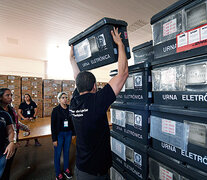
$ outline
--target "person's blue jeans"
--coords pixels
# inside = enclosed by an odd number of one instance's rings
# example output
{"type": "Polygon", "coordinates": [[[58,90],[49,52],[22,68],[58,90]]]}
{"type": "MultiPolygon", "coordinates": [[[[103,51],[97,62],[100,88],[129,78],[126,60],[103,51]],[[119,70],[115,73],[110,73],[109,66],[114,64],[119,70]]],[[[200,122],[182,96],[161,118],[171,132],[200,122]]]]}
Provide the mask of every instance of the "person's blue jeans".
{"type": "Polygon", "coordinates": [[[6,156],[4,155],[0,155],[0,179],[2,177],[4,170],[6,166],[6,161],[7,163],[6,156]]]}
{"type": "Polygon", "coordinates": [[[60,161],[62,149],[63,149],[64,168],[64,172],[68,167],[69,169],[69,153],[71,141],[72,135],[72,131],[69,131],[65,132],[60,132],[58,135],[58,143],[57,147],[54,147],[54,160],[56,175],[57,176],[61,173],[60,166],[60,161]]]}

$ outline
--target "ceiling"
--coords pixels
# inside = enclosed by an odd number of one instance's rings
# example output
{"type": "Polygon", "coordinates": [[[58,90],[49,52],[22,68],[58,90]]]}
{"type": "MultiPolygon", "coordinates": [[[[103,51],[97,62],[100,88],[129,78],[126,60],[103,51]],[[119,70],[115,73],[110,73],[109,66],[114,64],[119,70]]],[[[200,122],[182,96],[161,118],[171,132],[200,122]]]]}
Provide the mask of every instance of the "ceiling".
{"type": "MultiPolygon", "coordinates": [[[[41,60],[48,61],[50,57],[49,50],[51,48],[62,48],[67,55],[69,50],[68,44],[68,40],[99,20],[104,17],[108,17],[125,20],[128,24],[128,33],[131,50],[135,46],[150,40],[152,39],[151,27],[149,22],[152,16],[177,1],[175,0],[0,0],[0,55],[3,56],[41,60]]],[[[104,71],[115,67],[114,65],[104,67],[100,70],[104,71]]]]}

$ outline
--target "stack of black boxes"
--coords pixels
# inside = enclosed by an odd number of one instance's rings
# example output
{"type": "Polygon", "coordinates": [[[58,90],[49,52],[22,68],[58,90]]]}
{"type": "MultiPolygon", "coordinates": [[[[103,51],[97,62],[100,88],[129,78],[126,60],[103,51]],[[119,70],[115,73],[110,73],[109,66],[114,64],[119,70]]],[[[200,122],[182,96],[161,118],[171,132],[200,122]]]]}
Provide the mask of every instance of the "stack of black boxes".
{"type": "Polygon", "coordinates": [[[150,106],[151,114],[150,136],[152,137],[152,148],[149,149],[149,175],[150,179],[183,179],[202,180],[207,179],[207,108],[207,31],[207,0],[181,0],[152,17],[151,21],[153,33],[154,60],[152,63],[152,80],[153,104],[150,106]]]}
{"type": "MultiPolygon", "coordinates": [[[[148,178],[148,159],[147,150],[150,142],[149,135],[150,126],[149,128],[149,116],[150,118],[149,106],[152,100],[151,83],[151,76],[150,63],[153,58],[152,42],[148,42],[133,48],[134,57],[135,65],[129,67],[129,76],[122,90],[117,97],[116,102],[111,105],[111,120],[112,124],[111,139],[111,143],[113,163],[113,167],[111,170],[111,179],[114,179],[114,177],[122,177],[122,179],[130,179],[134,180],[137,179],[144,180],[148,178]]],[[[113,70],[109,75],[113,76],[117,74],[117,70],[113,70]]]]}

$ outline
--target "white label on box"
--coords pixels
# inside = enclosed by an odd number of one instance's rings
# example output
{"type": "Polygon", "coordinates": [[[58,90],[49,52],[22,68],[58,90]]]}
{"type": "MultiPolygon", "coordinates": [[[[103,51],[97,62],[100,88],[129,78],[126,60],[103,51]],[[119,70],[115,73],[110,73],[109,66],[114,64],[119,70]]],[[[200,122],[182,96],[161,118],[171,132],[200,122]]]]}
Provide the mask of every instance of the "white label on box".
{"type": "Polygon", "coordinates": [[[174,19],[164,24],[163,25],[163,36],[166,36],[171,34],[177,32],[177,26],[176,19],[174,19]]]}
{"type": "Polygon", "coordinates": [[[135,125],[142,127],[142,116],[140,115],[135,114],[135,125]]]}
{"type": "Polygon", "coordinates": [[[129,75],[129,76],[126,81],[125,85],[125,89],[134,89],[134,81],[133,83],[134,80],[132,75],[129,75]]]}
{"type": "Polygon", "coordinates": [[[201,40],[203,40],[207,39],[207,25],[205,26],[204,26],[200,28],[201,30],[201,40]]]}
{"type": "Polygon", "coordinates": [[[125,92],[125,84],[124,84],[121,90],[121,92],[125,92]]]}
{"type": "Polygon", "coordinates": [[[186,73],[187,71],[186,78],[186,83],[189,84],[201,84],[206,83],[206,65],[204,62],[203,64],[199,64],[187,65],[186,68],[186,73]]]}
{"type": "Polygon", "coordinates": [[[111,148],[112,152],[113,152],[125,161],[126,161],[126,146],[121,142],[112,137],[111,138],[111,148]]]}
{"type": "Polygon", "coordinates": [[[188,34],[189,40],[189,44],[190,44],[200,41],[199,29],[194,29],[196,30],[189,31],[188,34]]]}
{"type": "Polygon", "coordinates": [[[175,84],[176,82],[176,69],[174,68],[170,68],[166,70],[162,70],[161,73],[161,84],[175,84]]]}
{"type": "Polygon", "coordinates": [[[162,132],[164,132],[172,135],[176,135],[176,122],[174,121],[169,120],[165,119],[162,119],[162,132]]]}
{"type": "Polygon", "coordinates": [[[177,46],[179,47],[186,46],[188,44],[187,39],[187,33],[183,33],[178,36],[177,37],[177,46]]]}
{"type": "Polygon", "coordinates": [[[207,125],[205,124],[190,122],[188,122],[189,128],[189,135],[188,140],[190,143],[206,147],[207,145],[206,141],[207,135],[207,125]]]}
{"type": "Polygon", "coordinates": [[[162,167],[160,167],[160,171],[159,178],[161,180],[173,180],[173,173],[172,173],[164,168],[162,167]]]}
{"type": "Polygon", "coordinates": [[[134,150],[131,148],[127,146],[126,147],[126,159],[128,159],[130,161],[134,163],[134,150]]]}
{"type": "Polygon", "coordinates": [[[137,87],[142,87],[142,75],[135,75],[134,78],[134,86],[137,87]]]}
{"type": "Polygon", "coordinates": [[[90,57],[91,57],[91,53],[90,46],[88,39],[86,39],[76,45],[74,47],[74,51],[76,58],[77,61],[79,62],[90,57]]]}
{"type": "Polygon", "coordinates": [[[126,119],[126,115],[125,111],[117,110],[115,110],[115,112],[116,124],[120,126],[125,127],[126,119]]]}
{"type": "Polygon", "coordinates": [[[135,164],[140,165],[138,166],[142,166],[142,156],[139,154],[135,152],[134,153],[134,160],[135,164]]]}
{"type": "Polygon", "coordinates": [[[117,120],[121,120],[125,118],[125,112],[124,111],[116,110],[116,118],[117,120]]]}
{"type": "Polygon", "coordinates": [[[126,124],[128,124],[132,126],[134,126],[134,113],[133,112],[125,111],[126,115],[126,119],[125,117],[126,121],[126,124]]]}

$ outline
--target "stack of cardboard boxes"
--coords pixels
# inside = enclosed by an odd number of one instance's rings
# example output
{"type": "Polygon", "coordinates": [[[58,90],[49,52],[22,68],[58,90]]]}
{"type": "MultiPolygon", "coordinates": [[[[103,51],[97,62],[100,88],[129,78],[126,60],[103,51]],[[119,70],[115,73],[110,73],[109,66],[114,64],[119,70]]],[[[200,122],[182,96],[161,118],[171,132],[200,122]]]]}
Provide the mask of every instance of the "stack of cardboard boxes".
{"type": "Polygon", "coordinates": [[[12,104],[17,111],[19,105],[21,102],[21,81],[20,76],[4,75],[0,75],[0,88],[9,88],[11,91],[13,95],[13,99],[12,104]]]}
{"type": "Polygon", "coordinates": [[[43,116],[46,117],[51,116],[51,113],[54,107],[58,105],[58,102],[57,97],[58,93],[62,91],[61,85],[62,81],[58,80],[47,79],[48,80],[44,79],[46,80],[43,80],[43,86],[44,90],[43,101],[44,101],[43,106],[43,112],[44,110],[43,116]]]}
{"type": "Polygon", "coordinates": [[[62,91],[67,93],[68,95],[68,104],[70,104],[70,101],[72,97],[72,95],[75,89],[75,81],[71,80],[63,80],[62,83],[62,91]]]}

